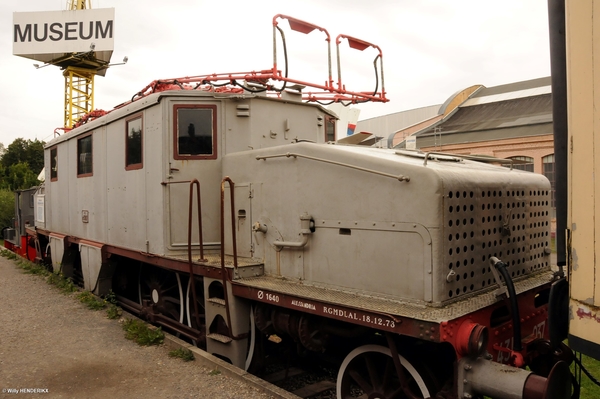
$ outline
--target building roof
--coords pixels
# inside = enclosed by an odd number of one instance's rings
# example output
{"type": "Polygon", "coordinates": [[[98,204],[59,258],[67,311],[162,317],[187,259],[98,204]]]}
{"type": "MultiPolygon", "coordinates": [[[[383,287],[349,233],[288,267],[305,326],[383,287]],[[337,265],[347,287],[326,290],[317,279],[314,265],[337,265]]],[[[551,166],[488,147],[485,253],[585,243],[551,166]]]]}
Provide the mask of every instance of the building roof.
{"type": "Polygon", "coordinates": [[[437,115],[440,104],[398,112],[386,115],[357,121],[356,132],[366,131],[378,136],[387,138],[391,134],[397,131],[437,115]]]}
{"type": "MultiPolygon", "coordinates": [[[[550,84],[550,77],[537,79],[487,88],[483,86],[474,92],[457,107],[438,122],[426,127],[415,133],[417,140],[417,148],[434,147],[432,146],[496,140],[551,134],[552,130],[552,102],[550,84]]],[[[398,147],[403,147],[405,143],[401,143],[398,147]]]]}

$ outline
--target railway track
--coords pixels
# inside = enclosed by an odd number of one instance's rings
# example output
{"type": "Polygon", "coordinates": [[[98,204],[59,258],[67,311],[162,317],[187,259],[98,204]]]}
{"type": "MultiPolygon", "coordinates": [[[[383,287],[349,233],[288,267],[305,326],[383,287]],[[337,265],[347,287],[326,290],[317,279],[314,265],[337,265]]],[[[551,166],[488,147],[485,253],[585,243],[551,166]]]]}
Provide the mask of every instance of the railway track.
{"type": "Polygon", "coordinates": [[[277,369],[263,376],[264,380],[273,384],[301,398],[312,399],[335,399],[336,395],[335,386],[336,372],[334,368],[326,365],[315,365],[311,366],[302,366],[303,368],[293,366],[277,369]]]}
{"type": "MultiPolygon", "coordinates": [[[[273,355],[268,357],[268,363],[259,377],[242,370],[219,358],[211,355],[186,341],[166,332],[165,337],[165,345],[172,349],[182,348],[192,350],[196,359],[201,365],[215,370],[217,369],[229,376],[240,378],[269,394],[277,398],[288,399],[336,399],[336,386],[337,368],[326,360],[313,357],[300,359],[287,356],[273,355]]],[[[126,312],[127,317],[137,317],[126,312]]]]}

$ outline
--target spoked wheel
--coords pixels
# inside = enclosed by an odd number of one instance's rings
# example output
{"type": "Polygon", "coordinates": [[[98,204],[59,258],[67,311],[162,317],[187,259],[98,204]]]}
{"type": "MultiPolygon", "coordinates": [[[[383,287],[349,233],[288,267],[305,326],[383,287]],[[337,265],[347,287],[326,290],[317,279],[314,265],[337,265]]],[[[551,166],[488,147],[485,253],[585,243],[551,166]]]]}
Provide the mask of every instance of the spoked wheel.
{"type": "Polygon", "coordinates": [[[399,355],[405,378],[403,384],[398,376],[391,353],[389,348],[377,345],[367,345],[354,349],[344,360],[339,371],[337,381],[337,399],[357,398],[372,399],[386,399],[399,398],[406,399],[429,398],[431,394],[421,375],[409,361],[399,355]]]}
{"type": "MultiPolygon", "coordinates": [[[[189,280],[185,302],[187,321],[188,326],[205,333],[206,331],[204,296],[204,283],[202,278],[195,276],[193,280],[196,297],[196,308],[194,306],[193,293],[191,284],[192,280],[189,280]],[[197,308],[198,315],[194,314],[197,308]]],[[[195,346],[205,349],[206,345],[206,339],[204,335],[199,341],[192,341],[195,346]]]]}
{"type": "Polygon", "coordinates": [[[155,305],[157,310],[162,314],[180,323],[183,323],[184,309],[183,294],[183,290],[179,274],[152,266],[144,266],[140,272],[140,281],[139,285],[141,302],[146,300],[155,305]]]}

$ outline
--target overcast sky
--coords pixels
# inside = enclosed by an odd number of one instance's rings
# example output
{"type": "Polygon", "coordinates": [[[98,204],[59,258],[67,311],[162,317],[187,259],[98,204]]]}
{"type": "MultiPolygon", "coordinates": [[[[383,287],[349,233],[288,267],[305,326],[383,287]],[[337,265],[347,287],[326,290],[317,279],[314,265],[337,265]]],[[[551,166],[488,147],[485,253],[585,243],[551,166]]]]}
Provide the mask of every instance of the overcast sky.
{"type": "MultiPolygon", "coordinates": [[[[550,75],[548,35],[547,2],[542,0],[301,0],[208,1],[202,0],[135,1],[131,0],[92,0],[92,8],[115,8],[115,38],[112,62],[119,62],[125,55],[130,59],[127,65],[110,68],[104,77],[96,77],[95,108],[108,110],[127,100],[153,80],[221,72],[234,72],[267,69],[272,66],[272,17],[277,14],[284,14],[324,27],[334,39],[340,32],[375,44],[382,48],[386,89],[390,103],[362,105],[359,120],[419,107],[442,103],[455,92],[475,84],[482,84],[488,87],[550,75]]],[[[0,142],[7,146],[16,138],[50,140],[54,129],[63,125],[64,79],[59,68],[51,66],[37,70],[33,67],[34,61],[13,55],[12,12],[54,11],[65,10],[66,0],[4,0],[0,5],[0,57],[1,82],[0,99],[0,142]]],[[[292,32],[285,21],[281,25],[285,30],[290,52],[290,76],[322,83],[327,79],[325,35],[317,31],[305,36],[292,32]]],[[[342,58],[342,76],[349,90],[371,91],[374,86],[372,62],[376,52],[347,52],[345,46],[342,58]]]]}

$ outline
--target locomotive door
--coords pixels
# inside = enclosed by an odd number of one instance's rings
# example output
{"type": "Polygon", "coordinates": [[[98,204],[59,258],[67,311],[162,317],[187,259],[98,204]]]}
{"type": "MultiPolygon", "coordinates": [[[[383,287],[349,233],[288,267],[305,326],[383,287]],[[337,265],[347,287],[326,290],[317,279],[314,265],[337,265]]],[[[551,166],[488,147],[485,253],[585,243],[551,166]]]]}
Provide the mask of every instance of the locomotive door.
{"type": "MultiPolygon", "coordinates": [[[[190,181],[196,179],[200,182],[203,232],[203,241],[206,249],[219,247],[220,235],[220,195],[221,165],[218,154],[217,129],[218,124],[217,113],[217,105],[209,104],[174,104],[172,108],[172,123],[167,170],[168,210],[168,227],[167,238],[170,250],[187,249],[190,190],[190,181]]],[[[197,206],[196,189],[194,188],[192,207],[192,245],[198,247],[199,241],[197,219],[197,206]]]]}

